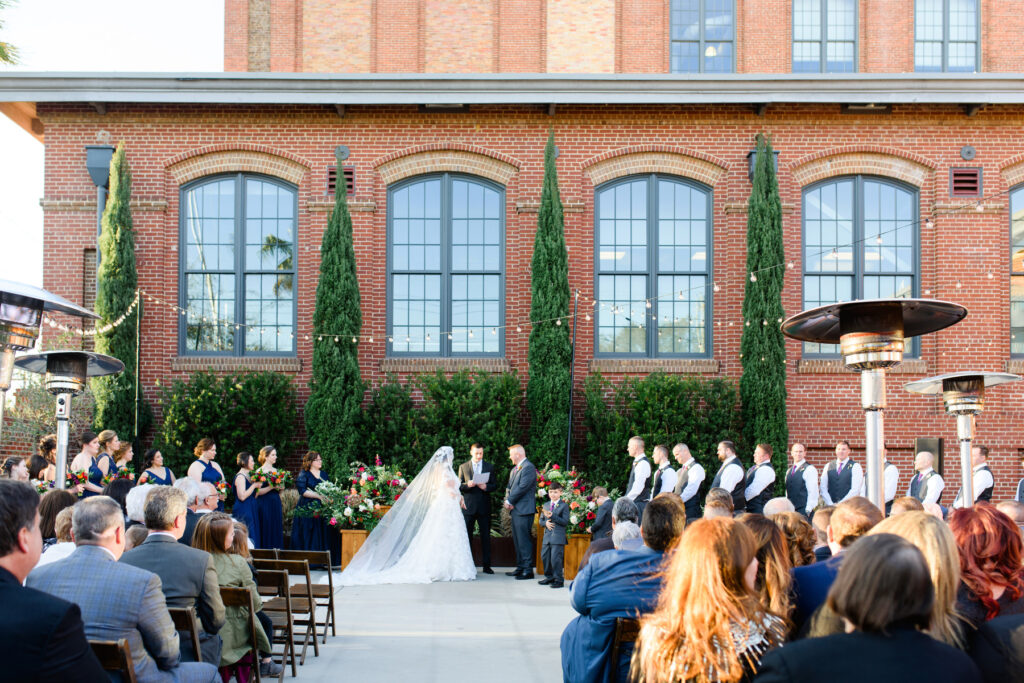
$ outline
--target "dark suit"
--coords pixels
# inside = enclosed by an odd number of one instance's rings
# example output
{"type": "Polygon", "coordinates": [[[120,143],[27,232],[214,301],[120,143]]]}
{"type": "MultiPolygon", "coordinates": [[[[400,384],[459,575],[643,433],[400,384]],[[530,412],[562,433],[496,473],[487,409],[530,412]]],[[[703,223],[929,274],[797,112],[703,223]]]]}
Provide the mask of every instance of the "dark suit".
{"type": "MultiPolygon", "coordinates": [[[[221,598],[218,579],[212,558],[208,553],[177,543],[174,538],[166,534],[151,532],[143,544],[125,553],[119,561],[153,572],[160,577],[168,607],[195,607],[201,624],[200,645],[203,661],[219,666],[222,643],[218,633],[225,622],[225,609],[221,598]]],[[[182,654],[191,653],[191,644],[188,635],[182,633],[182,654]]]]}
{"type": "MultiPolygon", "coordinates": [[[[563,680],[575,683],[602,683],[607,680],[612,664],[609,659],[617,617],[633,618],[651,611],[655,606],[661,586],[662,554],[643,546],[639,551],[612,550],[595,555],[573,582],[570,597],[572,606],[580,615],[568,624],[561,635],[561,644],[563,680]]],[[[617,680],[624,680],[632,652],[632,647],[624,647],[619,660],[617,680]]]]}
{"type": "Polygon", "coordinates": [[[794,633],[799,633],[806,623],[824,601],[841,565],[843,554],[833,556],[827,560],[808,565],[793,568],[792,573],[793,612],[791,617],[794,633]]]}
{"type": "Polygon", "coordinates": [[[23,587],[14,575],[0,567],[0,601],[4,615],[0,622],[0,642],[7,643],[8,648],[0,678],[6,680],[44,683],[61,683],[72,680],[90,683],[107,683],[109,678],[92,651],[85,636],[84,627],[79,606],[36,589],[23,587]]]}
{"type": "Polygon", "coordinates": [[[459,469],[460,489],[467,507],[463,512],[468,534],[472,540],[475,525],[478,524],[481,541],[482,563],[483,568],[489,568],[491,564],[490,522],[491,508],[490,493],[496,489],[495,472],[492,464],[481,460],[481,472],[490,474],[488,481],[483,487],[466,485],[473,480],[473,461],[469,460],[461,465],[459,469]]]}
{"type": "Polygon", "coordinates": [[[544,526],[544,530],[542,542],[542,562],[546,577],[559,584],[564,582],[564,548],[567,543],[567,537],[566,528],[569,522],[570,513],[568,504],[561,500],[556,504],[548,503],[543,506],[545,513],[541,519],[544,526]],[[553,529],[547,529],[547,522],[553,522],[553,529]]]}
{"type": "Polygon", "coordinates": [[[612,510],[614,506],[614,502],[609,498],[597,508],[596,516],[591,526],[592,539],[597,540],[603,537],[611,535],[612,529],[612,510]]]}
{"type": "Polygon", "coordinates": [[[763,658],[756,683],[847,683],[861,683],[868,680],[874,683],[905,683],[909,681],[925,681],[929,683],[978,683],[982,680],[977,667],[966,654],[923,633],[910,629],[893,629],[890,636],[860,632],[846,633],[794,642],[768,652],[763,658]]]}
{"type": "Polygon", "coordinates": [[[533,555],[534,546],[531,534],[531,530],[536,512],[537,471],[533,464],[524,458],[518,467],[513,467],[506,492],[506,499],[512,506],[511,515],[512,529],[517,561],[517,571],[522,574],[532,575],[534,562],[533,555]]]}
{"type": "MultiPolygon", "coordinates": [[[[137,679],[141,683],[181,681],[211,682],[217,679],[216,667],[206,663],[179,663],[179,638],[168,613],[159,577],[151,572],[114,561],[112,556],[105,548],[84,545],[78,547],[68,558],[35,569],[28,577],[29,586],[77,604],[81,610],[87,638],[95,640],[127,640],[131,650],[137,679]]],[[[75,675],[67,680],[78,680],[75,675]]]]}
{"type": "Polygon", "coordinates": [[[186,523],[183,535],[178,542],[191,547],[191,543],[195,528],[202,516],[191,510],[187,510],[186,515],[186,523]]]}
{"type": "Polygon", "coordinates": [[[982,624],[971,636],[968,652],[981,671],[983,680],[987,683],[1024,683],[1024,615],[1013,615],[995,618],[982,624]]]}

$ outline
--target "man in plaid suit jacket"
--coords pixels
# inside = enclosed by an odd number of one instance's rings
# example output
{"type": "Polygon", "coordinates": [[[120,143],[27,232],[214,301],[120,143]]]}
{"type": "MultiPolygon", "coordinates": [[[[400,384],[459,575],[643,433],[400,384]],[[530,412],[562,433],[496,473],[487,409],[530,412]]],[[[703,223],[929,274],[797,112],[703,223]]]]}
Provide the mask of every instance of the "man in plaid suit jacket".
{"type": "Polygon", "coordinates": [[[204,663],[179,663],[179,640],[168,612],[159,577],[153,573],[117,562],[124,550],[124,519],[120,506],[109,497],[97,496],[82,501],[75,506],[71,530],[78,548],[67,558],[35,569],[28,577],[28,586],[77,604],[81,610],[87,638],[95,640],[127,640],[131,650],[138,683],[213,683],[218,680],[216,666],[204,663]]]}

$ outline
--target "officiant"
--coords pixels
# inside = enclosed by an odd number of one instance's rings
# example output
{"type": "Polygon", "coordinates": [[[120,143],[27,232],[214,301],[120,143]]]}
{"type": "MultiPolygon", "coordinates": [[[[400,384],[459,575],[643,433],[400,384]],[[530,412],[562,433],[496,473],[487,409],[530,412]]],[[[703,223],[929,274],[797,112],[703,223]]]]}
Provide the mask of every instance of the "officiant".
{"type": "Polygon", "coordinates": [[[468,534],[471,542],[474,531],[474,526],[478,523],[481,542],[482,568],[483,573],[490,574],[494,573],[491,567],[491,550],[490,527],[491,506],[490,495],[496,487],[493,463],[484,461],[484,448],[478,443],[474,443],[470,448],[470,459],[462,464],[459,469],[460,489],[465,502],[464,517],[468,534]]]}

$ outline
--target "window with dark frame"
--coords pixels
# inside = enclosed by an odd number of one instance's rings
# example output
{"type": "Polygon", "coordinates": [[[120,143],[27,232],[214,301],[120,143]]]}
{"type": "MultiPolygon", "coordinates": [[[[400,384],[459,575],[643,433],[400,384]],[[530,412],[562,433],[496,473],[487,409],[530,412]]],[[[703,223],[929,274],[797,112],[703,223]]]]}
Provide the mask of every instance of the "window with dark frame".
{"type": "MultiPolygon", "coordinates": [[[[919,285],[918,228],[918,190],[897,182],[871,176],[848,176],[824,181],[805,188],[803,195],[803,310],[834,303],[862,299],[914,297],[919,285]]],[[[804,343],[804,355],[839,356],[838,345],[804,343]]],[[[908,356],[917,355],[917,344],[908,344],[908,356]]]]}
{"type": "Polygon", "coordinates": [[[596,355],[630,357],[708,357],[711,353],[710,321],[711,223],[712,194],[710,188],[681,178],[659,175],[625,177],[601,186],[596,190],[595,285],[599,305],[596,312],[596,355]]]}
{"type": "Polygon", "coordinates": [[[1010,310],[1011,356],[1024,356],[1024,186],[1019,186],[1010,193],[1010,229],[1011,249],[1010,310]]]}
{"type": "Polygon", "coordinates": [[[857,71],[857,0],[793,0],[793,20],[792,69],[794,73],[851,73],[857,71]]]}
{"type": "Polygon", "coordinates": [[[188,312],[179,323],[179,348],[181,353],[191,355],[295,355],[296,295],[296,269],[295,256],[297,193],[293,185],[267,177],[245,174],[204,178],[183,187],[181,193],[181,268],[180,303],[188,312]]]}
{"type": "Polygon", "coordinates": [[[470,176],[445,173],[414,178],[394,185],[388,192],[388,350],[390,355],[441,356],[501,356],[504,346],[504,188],[489,181],[470,176]]]}
{"type": "Polygon", "coordinates": [[[980,59],[980,29],[978,0],[915,0],[915,29],[914,68],[915,72],[977,72],[980,59]]]}
{"type": "Polygon", "coordinates": [[[675,73],[732,73],[735,69],[735,0],[671,0],[670,11],[670,72],[675,73]]]}

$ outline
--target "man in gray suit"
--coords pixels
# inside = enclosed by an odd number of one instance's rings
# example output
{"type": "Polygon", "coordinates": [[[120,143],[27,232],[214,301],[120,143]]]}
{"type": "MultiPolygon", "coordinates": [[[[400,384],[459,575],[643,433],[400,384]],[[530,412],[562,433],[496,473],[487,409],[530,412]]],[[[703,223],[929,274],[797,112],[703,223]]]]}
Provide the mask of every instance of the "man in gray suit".
{"type": "Polygon", "coordinates": [[[77,547],[68,558],[36,568],[27,578],[28,586],[75,603],[81,608],[86,637],[93,640],[127,640],[132,653],[134,669],[139,683],[172,682],[213,683],[219,679],[216,667],[205,663],[179,663],[179,639],[168,612],[159,577],[150,572],[117,562],[124,549],[124,518],[120,505],[107,496],[97,496],[78,502],[72,518],[72,534],[77,547]]]}
{"type": "Polygon", "coordinates": [[[524,447],[518,444],[509,447],[510,459],[514,465],[506,491],[504,506],[510,512],[517,563],[516,571],[506,573],[518,580],[534,579],[533,543],[530,530],[536,513],[537,472],[535,467],[527,460],[524,447]]]}
{"type": "MultiPolygon", "coordinates": [[[[201,626],[199,635],[202,660],[219,667],[222,643],[218,633],[225,622],[225,609],[221,598],[218,579],[212,558],[209,553],[183,545],[176,541],[184,534],[186,523],[186,496],[181,490],[169,487],[157,487],[148,495],[144,509],[145,526],[151,530],[144,543],[124,554],[120,562],[151,571],[160,577],[168,607],[195,607],[201,626]]],[[[191,643],[189,634],[182,633],[182,653],[191,653],[191,643]]]]}

